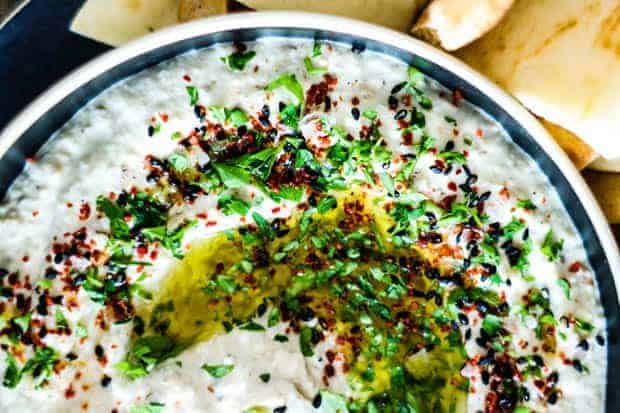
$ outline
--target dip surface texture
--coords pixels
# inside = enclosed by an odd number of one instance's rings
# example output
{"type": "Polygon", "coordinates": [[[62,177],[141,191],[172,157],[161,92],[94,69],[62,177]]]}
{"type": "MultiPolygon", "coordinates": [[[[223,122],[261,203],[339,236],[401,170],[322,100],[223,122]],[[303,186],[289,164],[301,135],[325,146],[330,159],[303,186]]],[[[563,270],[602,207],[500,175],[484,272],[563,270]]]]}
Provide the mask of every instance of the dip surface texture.
{"type": "Polygon", "coordinates": [[[605,398],[606,326],[596,283],[581,242],[555,191],[533,161],[515,145],[497,123],[464,100],[459,91],[449,91],[414,68],[387,56],[331,43],[268,38],[253,43],[217,46],[180,56],[123,81],[94,99],[56,134],[13,184],[0,208],[0,412],[321,412],[325,413],[364,412],[602,412],[605,398]]]}

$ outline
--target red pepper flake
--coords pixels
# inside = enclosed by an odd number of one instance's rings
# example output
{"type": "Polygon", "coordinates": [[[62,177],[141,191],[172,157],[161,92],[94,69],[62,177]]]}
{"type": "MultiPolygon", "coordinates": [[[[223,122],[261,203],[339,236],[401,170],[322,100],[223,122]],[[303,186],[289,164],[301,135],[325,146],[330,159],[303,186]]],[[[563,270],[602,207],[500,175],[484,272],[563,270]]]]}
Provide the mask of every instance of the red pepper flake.
{"type": "Polygon", "coordinates": [[[157,250],[153,250],[152,252],[151,250],[150,256],[151,260],[156,260],[158,256],[158,252],[157,250]]]}
{"type": "Polygon", "coordinates": [[[278,211],[279,213],[281,209],[279,206],[277,207],[272,208],[271,212],[274,214],[278,213],[278,211]]]}
{"type": "Polygon", "coordinates": [[[168,122],[169,118],[168,114],[164,113],[162,113],[161,112],[160,117],[164,123],[168,122]]]}
{"type": "Polygon", "coordinates": [[[452,190],[450,191],[455,191],[457,190],[457,186],[455,182],[450,181],[447,186],[448,186],[448,189],[452,190]]]}
{"type": "Polygon", "coordinates": [[[137,254],[140,258],[143,258],[148,252],[147,246],[141,245],[139,246],[138,246],[136,250],[137,254]]]}
{"type": "Polygon", "coordinates": [[[217,225],[217,221],[207,221],[206,226],[211,227],[211,226],[215,226],[217,225]]]}
{"type": "Polygon", "coordinates": [[[36,210],[32,212],[32,216],[35,217],[39,215],[39,211],[37,210],[36,210]]]}
{"type": "Polygon", "coordinates": [[[484,134],[483,130],[481,128],[477,128],[475,133],[478,138],[483,138],[484,134]]]}
{"type": "Polygon", "coordinates": [[[73,207],[73,203],[69,202],[67,204],[66,202],[66,206],[69,208],[72,208],[73,207]]]}
{"type": "Polygon", "coordinates": [[[72,384],[66,389],[65,390],[64,395],[66,399],[72,399],[74,396],[75,398],[75,389],[74,391],[73,386],[72,384]]]}
{"type": "Polygon", "coordinates": [[[184,75],[183,78],[186,82],[191,82],[192,80],[190,76],[188,75],[184,75]]]}
{"type": "Polygon", "coordinates": [[[27,256],[23,256],[22,258],[22,262],[26,263],[27,262],[29,261],[29,256],[25,255],[27,256]]]}
{"type": "Polygon", "coordinates": [[[499,191],[499,195],[503,197],[504,199],[508,199],[510,196],[509,190],[505,187],[504,187],[499,191]]]}
{"type": "Polygon", "coordinates": [[[79,219],[82,220],[86,220],[90,217],[91,211],[90,205],[85,202],[81,204],[79,212],[79,219]]]}
{"type": "Polygon", "coordinates": [[[577,262],[573,262],[569,267],[569,272],[574,273],[578,272],[579,271],[583,268],[583,265],[579,262],[575,261],[577,262]]]}
{"type": "Polygon", "coordinates": [[[356,96],[352,98],[352,104],[356,106],[359,105],[360,101],[358,97],[356,96]]]}
{"type": "Polygon", "coordinates": [[[452,92],[452,104],[458,107],[463,99],[463,96],[460,90],[456,89],[452,92]]]}

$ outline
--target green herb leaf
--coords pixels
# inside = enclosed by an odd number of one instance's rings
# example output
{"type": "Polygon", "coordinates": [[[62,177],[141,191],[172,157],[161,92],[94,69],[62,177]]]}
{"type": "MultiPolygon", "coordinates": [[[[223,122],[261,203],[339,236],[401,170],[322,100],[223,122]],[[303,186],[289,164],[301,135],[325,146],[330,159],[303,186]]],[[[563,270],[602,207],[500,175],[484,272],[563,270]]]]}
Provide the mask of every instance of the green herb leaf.
{"type": "Polygon", "coordinates": [[[234,369],[234,365],[224,365],[226,364],[218,365],[212,365],[204,364],[200,367],[214,378],[221,378],[231,373],[234,369]]]}
{"type": "Polygon", "coordinates": [[[501,318],[492,314],[487,314],[484,319],[482,325],[482,329],[486,331],[490,336],[494,336],[502,327],[503,323],[501,318]]]}
{"type": "Polygon", "coordinates": [[[190,166],[190,162],[189,158],[185,155],[180,153],[173,153],[168,159],[173,169],[178,172],[182,173],[187,170],[190,166]]]}
{"type": "Polygon", "coordinates": [[[373,110],[366,110],[362,112],[362,116],[367,119],[373,122],[377,119],[378,115],[377,111],[373,110]]]}
{"type": "Polygon", "coordinates": [[[266,90],[271,91],[283,87],[296,97],[298,105],[302,105],[304,101],[304,94],[303,87],[294,74],[287,73],[282,75],[271,82],[266,88],[266,90]]]}
{"type": "Polygon", "coordinates": [[[56,308],[55,316],[55,320],[57,328],[60,329],[68,329],[69,327],[68,322],[60,308],[56,308]]]}
{"type": "Polygon", "coordinates": [[[251,174],[246,170],[237,166],[225,163],[212,163],[213,167],[218,174],[220,179],[224,186],[228,188],[233,189],[239,188],[249,184],[251,181],[251,174]]]}
{"type": "Polygon", "coordinates": [[[566,298],[570,300],[571,296],[571,288],[570,284],[566,279],[562,278],[559,278],[557,282],[560,287],[563,291],[566,297],[566,298]]]}
{"type": "Polygon", "coordinates": [[[521,199],[517,201],[517,207],[522,208],[526,210],[530,210],[531,211],[537,209],[536,205],[529,199],[521,199]]]}
{"type": "Polygon", "coordinates": [[[306,57],[303,62],[307,72],[311,75],[313,76],[322,75],[326,73],[327,72],[327,68],[319,67],[314,65],[310,57],[306,57]]]}
{"type": "Polygon", "coordinates": [[[230,194],[223,194],[218,199],[218,208],[220,208],[225,215],[229,215],[236,214],[243,216],[247,214],[251,207],[247,202],[230,194]]]}
{"type": "Polygon", "coordinates": [[[454,163],[463,164],[467,161],[463,153],[458,152],[454,151],[442,151],[444,152],[440,152],[437,156],[445,161],[449,164],[454,163]]]}
{"type": "MultiPolygon", "coordinates": [[[[327,390],[320,390],[321,400],[321,405],[319,409],[319,413],[349,413],[347,405],[347,401],[345,397],[341,395],[331,392],[327,390]]],[[[414,413],[418,411],[407,408],[399,411],[405,412],[405,411],[414,413]]]]}
{"type": "Polygon", "coordinates": [[[245,66],[256,56],[256,51],[249,51],[245,53],[240,52],[236,52],[226,57],[222,57],[221,60],[226,64],[227,64],[230,69],[234,71],[240,71],[244,70],[245,66]]]}
{"type": "Polygon", "coordinates": [[[213,119],[222,124],[226,121],[226,112],[224,108],[222,107],[216,106],[212,106],[208,108],[208,110],[213,119]]]}
{"type": "Polygon", "coordinates": [[[269,240],[274,238],[275,234],[268,221],[258,213],[256,211],[251,215],[260,233],[263,238],[269,240]]]}
{"type": "Polygon", "coordinates": [[[6,368],[3,381],[3,386],[12,389],[16,388],[20,382],[22,378],[22,372],[18,366],[16,361],[14,357],[10,352],[6,352],[6,368]]]}
{"type": "Polygon", "coordinates": [[[564,240],[554,241],[553,231],[549,230],[546,235],[541,248],[541,252],[547,257],[549,261],[553,262],[558,258],[563,248],[564,240]]]}
{"type": "Polygon", "coordinates": [[[265,331],[265,327],[253,321],[250,321],[240,326],[239,329],[249,331],[265,331]]]}
{"type": "Polygon", "coordinates": [[[198,90],[196,87],[192,86],[188,86],[187,85],[186,90],[190,98],[190,105],[194,107],[197,103],[199,99],[199,95],[198,90]]]}
{"type": "Polygon", "coordinates": [[[322,53],[321,48],[321,44],[316,42],[315,42],[313,46],[313,50],[312,57],[317,57],[321,55],[322,53]]]}
{"type": "Polygon", "coordinates": [[[322,214],[323,214],[337,207],[337,199],[332,196],[326,196],[325,198],[321,199],[317,206],[317,211],[322,214]]]}
{"type": "Polygon", "coordinates": [[[162,413],[164,410],[165,405],[163,403],[151,402],[152,403],[137,406],[133,406],[129,408],[129,413],[162,413]]]}
{"type": "Polygon", "coordinates": [[[516,234],[527,227],[520,220],[515,217],[512,217],[512,219],[508,224],[503,227],[503,234],[507,239],[512,240],[516,234]]]}
{"type": "Polygon", "coordinates": [[[314,355],[312,340],[313,333],[313,329],[307,326],[303,326],[301,330],[299,336],[299,341],[300,347],[302,354],[306,357],[310,357],[314,355]]]}
{"type": "Polygon", "coordinates": [[[238,108],[231,109],[224,109],[225,113],[226,120],[230,121],[235,127],[239,127],[244,125],[248,123],[249,119],[243,110],[238,108]]]}
{"type": "Polygon", "coordinates": [[[287,104],[280,112],[280,119],[282,123],[290,127],[295,130],[299,129],[298,128],[299,118],[300,109],[298,105],[292,104],[287,104]]]}

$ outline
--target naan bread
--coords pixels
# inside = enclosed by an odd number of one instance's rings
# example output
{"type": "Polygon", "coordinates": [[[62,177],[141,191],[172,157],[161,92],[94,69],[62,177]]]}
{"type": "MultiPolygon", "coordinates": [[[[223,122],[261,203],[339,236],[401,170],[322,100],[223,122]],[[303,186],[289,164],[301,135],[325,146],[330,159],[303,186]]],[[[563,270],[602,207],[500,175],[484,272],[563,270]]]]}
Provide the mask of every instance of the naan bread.
{"type": "Polygon", "coordinates": [[[610,223],[620,223],[620,174],[614,173],[606,173],[590,171],[585,171],[584,176],[603,210],[610,223]]]}
{"type": "Polygon", "coordinates": [[[529,109],[538,115],[573,132],[606,159],[620,158],[620,64],[620,2],[616,0],[519,0],[495,28],[482,38],[457,53],[460,57],[514,95],[529,109]]]}
{"type": "Polygon", "coordinates": [[[620,173],[620,157],[616,158],[610,159],[600,157],[596,159],[587,167],[594,170],[612,172],[620,173]]]}
{"type": "Polygon", "coordinates": [[[183,22],[198,18],[206,17],[214,15],[223,14],[227,12],[227,0],[180,0],[179,11],[179,19],[183,22]]]}
{"type": "Polygon", "coordinates": [[[333,14],[357,19],[385,26],[402,31],[408,31],[421,9],[425,6],[428,0],[349,0],[345,1],[337,0],[238,0],[243,4],[253,9],[260,10],[290,10],[315,12],[333,14]]]}
{"type": "Polygon", "coordinates": [[[117,46],[161,28],[178,23],[179,0],[88,0],[78,13],[71,26],[71,30],[81,35],[113,46],[117,46]]]}
{"type": "Polygon", "coordinates": [[[467,2],[460,0],[432,0],[412,29],[411,31],[413,35],[434,45],[449,51],[457,50],[477,39],[494,27],[510,8],[515,0],[471,0],[467,2]]]}
{"type": "Polygon", "coordinates": [[[598,156],[591,147],[584,142],[578,137],[569,131],[559,126],[540,118],[539,119],[542,124],[567,154],[577,169],[581,170],[590,164],[598,156]]]}

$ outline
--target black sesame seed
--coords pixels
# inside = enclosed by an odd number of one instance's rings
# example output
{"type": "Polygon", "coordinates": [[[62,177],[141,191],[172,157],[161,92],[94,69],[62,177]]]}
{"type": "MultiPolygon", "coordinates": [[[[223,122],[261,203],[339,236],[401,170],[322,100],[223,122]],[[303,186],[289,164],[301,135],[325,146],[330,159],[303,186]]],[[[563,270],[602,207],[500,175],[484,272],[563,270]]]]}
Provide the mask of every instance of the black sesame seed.
{"type": "Polygon", "coordinates": [[[574,369],[580,373],[583,372],[584,369],[582,364],[579,359],[574,359],[572,363],[574,369]]]}
{"type": "Polygon", "coordinates": [[[481,373],[481,377],[483,384],[487,385],[489,384],[490,374],[485,370],[484,369],[481,373]]]}
{"type": "Polygon", "coordinates": [[[285,413],[287,409],[287,407],[285,406],[280,406],[273,409],[273,413],[285,413]]]}
{"type": "Polygon", "coordinates": [[[587,340],[583,339],[578,343],[578,347],[584,350],[584,351],[588,351],[589,349],[589,345],[587,340]]]}
{"type": "Polygon", "coordinates": [[[540,355],[534,355],[533,358],[534,361],[538,367],[543,367],[544,365],[544,361],[540,355]]]}
{"type": "Polygon", "coordinates": [[[359,120],[360,116],[360,110],[358,108],[354,107],[353,109],[352,107],[351,113],[353,117],[355,120],[359,120]]]}
{"type": "Polygon", "coordinates": [[[597,342],[600,346],[603,346],[605,344],[605,340],[604,339],[601,335],[597,335],[595,338],[597,342]]]}
{"type": "Polygon", "coordinates": [[[390,109],[395,110],[397,109],[398,105],[398,101],[396,97],[392,95],[390,95],[388,99],[388,105],[390,109]]]}
{"type": "Polygon", "coordinates": [[[104,355],[104,350],[102,346],[98,344],[99,345],[96,345],[94,350],[95,352],[95,354],[99,359],[103,357],[104,355]]]}
{"type": "Polygon", "coordinates": [[[402,109],[398,111],[397,111],[393,118],[396,120],[401,120],[406,118],[407,116],[407,111],[406,109],[402,109]]]}
{"type": "Polygon", "coordinates": [[[155,128],[151,125],[149,126],[148,127],[147,132],[149,137],[152,137],[153,136],[155,132],[155,128]]]}
{"type": "Polygon", "coordinates": [[[112,379],[108,375],[104,375],[101,380],[101,385],[102,387],[106,387],[111,383],[112,379]]]}
{"type": "Polygon", "coordinates": [[[459,320],[462,325],[468,325],[469,323],[469,319],[466,314],[462,313],[459,313],[458,316],[459,320]]]}
{"type": "Polygon", "coordinates": [[[77,359],[78,358],[77,355],[72,352],[68,352],[70,353],[67,353],[66,358],[71,361],[73,361],[77,359]]]}
{"type": "Polygon", "coordinates": [[[558,397],[557,393],[554,392],[549,396],[547,400],[548,402],[549,403],[553,405],[553,404],[557,403],[558,399],[558,397]]]}
{"type": "Polygon", "coordinates": [[[45,272],[45,278],[51,280],[55,279],[57,277],[58,273],[57,271],[52,268],[47,268],[45,272]]]}
{"type": "Polygon", "coordinates": [[[270,110],[269,106],[265,104],[261,109],[261,113],[264,117],[269,118],[270,114],[270,110]]]}
{"type": "Polygon", "coordinates": [[[406,84],[406,82],[401,82],[393,87],[391,91],[391,94],[394,95],[401,91],[404,87],[406,84]]]}
{"type": "Polygon", "coordinates": [[[321,405],[322,401],[322,397],[320,393],[316,393],[318,394],[313,398],[312,404],[315,409],[318,409],[321,405]]]}

